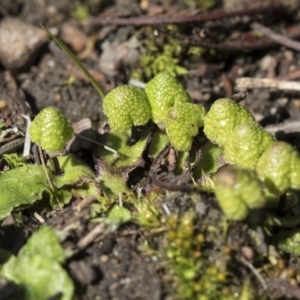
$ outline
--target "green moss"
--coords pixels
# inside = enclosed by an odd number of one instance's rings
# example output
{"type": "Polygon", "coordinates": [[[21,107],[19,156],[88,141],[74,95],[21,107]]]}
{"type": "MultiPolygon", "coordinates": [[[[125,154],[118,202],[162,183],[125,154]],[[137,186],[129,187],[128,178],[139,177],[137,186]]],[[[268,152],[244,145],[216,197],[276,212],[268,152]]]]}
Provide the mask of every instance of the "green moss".
{"type": "MultiPolygon", "coordinates": [[[[188,70],[180,64],[181,58],[186,51],[181,42],[169,36],[166,36],[163,45],[160,45],[161,40],[160,39],[153,41],[153,28],[147,28],[143,30],[143,40],[146,41],[143,46],[145,52],[141,54],[140,59],[140,66],[133,70],[132,76],[140,80],[147,80],[157,75],[162,72],[167,72],[174,76],[178,76],[188,74],[188,70]],[[145,39],[145,35],[147,35],[149,39],[145,39]]],[[[177,26],[171,25],[167,29],[174,31],[178,30],[177,26]]]]}
{"type": "Polygon", "coordinates": [[[194,224],[195,220],[195,213],[191,210],[179,216],[175,215],[169,216],[165,223],[166,231],[166,247],[165,251],[168,261],[168,269],[170,273],[176,276],[176,290],[178,299],[228,299],[229,294],[222,291],[222,286],[226,284],[227,276],[225,271],[216,265],[215,260],[213,263],[206,257],[202,257],[202,251],[207,247],[204,233],[198,232],[194,224]]]}

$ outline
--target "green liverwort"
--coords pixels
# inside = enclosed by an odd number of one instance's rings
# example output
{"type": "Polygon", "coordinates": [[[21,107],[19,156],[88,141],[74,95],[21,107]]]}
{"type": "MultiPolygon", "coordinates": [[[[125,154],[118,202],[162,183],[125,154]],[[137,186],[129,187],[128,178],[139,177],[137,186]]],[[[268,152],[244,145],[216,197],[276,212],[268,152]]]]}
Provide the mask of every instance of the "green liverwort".
{"type": "Polygon", "coordinates": [[[110,125],[112,129],[118,132],[125,132],[130,129],[131,129],[132,125],[136,126],[145,125],[149,120],[151,116],[151,111],[149,103],[145,92],[137,87],[129,85],[124,85],[118,87],[114,89],[105,96],[103,100],[103,112],[107,115],[110,125]]]}
{"type": "Polygon", "coordinates": [[[224,148],[224,157],[226,162],[237,165],[244,168],[254,169],[256,165],[258,160],[262,154],[274,141],[272,135],[265,131],[258,123],[254,121],[250,121],[236,126],[234,130],[228,135],[224,148]]]}
{"type": "Polygon", "coordinates": [[[254,172],[249,170],[235,167],[224,167],[217,172],[215,179],[215,193],[221,207],[228,219],[239,221],[245,220],[251,209],[259,209],[265,207],[266,200],[261,183],[254,172]]]}
{"type": "Polygon", "coordinates": [[[224,98],[218,100],[214,102],[207,114],[204,121],[204,132],[208,139],[212,142],[217,144],[222,147],[226,144],[229,134],[240,124],[251,121],[254,121],[254,119],[250,112],[232,100],[230,99],[224,98]]]}
{"type": "Polygon", "coordinates": [[[45,150],[50,156],[54,156],[61,152],[68,141],[72,138],[73,134],[73,129],[71,124],[65,117],[57,108],[53,107],[47,107],[40,112],[35,118],[32,122],[29,130],[30,136],[32,141],[45,150]]]}
{"type": "Polygon", "coordinates": [[[166,120],[168,117],[168,110],[176,104],[187,102],[190,102],[190,96],[176,78],[167,72],[162,72],[157,75],[151,80],[146,84],[145,91],[149,100],[152,112],[152,118],[154,122],[162,129],[164,128],[166,120]]]}
{"type": "Polygon", "coordinates": [[[192,144],[192,138],[198,134],[199,127],[203,126],[204,119],[206,112],[203,106],[198,105],[190,103],[178,103],[171,108],[168,112],[166,120],[166,132],[172,145],[179,151],[190,151],[192,144]]]}
{"type": "Polygon", "coordinates": [[[279,195],[285,193],[289,188],[297,190],[300,190],[300,155],[292,146],[285,142],[275,142],[268,147],[268,148],[262,155],[259,160],[256,167],[256,171],[260,179],[264,182],[267,187],[271,192],[279,195]]]}

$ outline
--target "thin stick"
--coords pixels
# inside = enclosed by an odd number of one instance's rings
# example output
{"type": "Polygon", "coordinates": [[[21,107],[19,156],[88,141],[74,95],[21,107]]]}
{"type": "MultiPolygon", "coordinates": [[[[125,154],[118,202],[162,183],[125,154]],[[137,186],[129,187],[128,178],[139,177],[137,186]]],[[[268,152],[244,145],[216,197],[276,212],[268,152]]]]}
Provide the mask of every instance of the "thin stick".
{"type": "Polygon", "coordinates": [[[83,136],[79,134],[74,134],[75,136],[84,140],[86,140],[95,144],[103,147],[104,149],[109,151],[113,153],[116,158],[119,156],[118,152],[112,148],[96,141],[87,137],[83,136]]]}
{"type": "Polygon", "coordinates": [[[54,168],[55,172],[54,170],[56,176],[60,176],[63,175],[64,172],[63,171],[60,167],[58,159],[55,155],[54,157],[50,157],[51,160],[53,164],[54,168]]]}
{"type": "Polygon", "coordinates": [[[41,215],[36,212],[34,212],[34,216],[41,224],[45,224],[45,220],[41,215]]]}
{"type": "Polygon", "coordinates": [[[283,90],[300,91],[300,82],[294,81],[286,81],[273,79],[265,78],[257,78],[244,77],[240,78],[237,78],[235,83],[236,83],[235,89],[240,90],[244,90],[258,88],[274,88],[279,90],[283,90]]]}
{"type": "Polygon", "coordinates": [[[31,139],[30,140],[29,128],[31,124],[31,120],[29,116],[29,114],[23,115],[22,113],[22,117],[26,120],[26,130],[24,143],[23,154],[24,157],[29,157],[30,153],[31,139]]]}
{"type": "Polygon", "coordinates": [[[253,265],[254,264],[252,264],[242,257],[238,257],[239,260],[246,266],[250,269],[257,278],[261,284],[263,288],[266,292],[268,295],[268,287],[264,279],[258,271],[253,265]]]}
{"type": "Polygon", "coordinates": [[[203,22],[223,19],[235,17],[249,15],[247,16],[258,14],[274,12],[276,10],[283,9],[282,6],[269,5],[267,6],[245,10],[226,12],[218,10],[213,11],[208,13],[204,13],[196,15],[169,15],[150,17],[145,17],[147,16],[129,18],[107,17],[101,17],[92,18],[84,22],[84,24],[95,26],[99,25],[103,26],[112,25],[131,25],[136,26],[147,25],[170,24],[175,24],[197,22],[203,22]]]}
{"type": "Polygon", "coordinates": [[[282,132],[286,134],[299,133],[300,131],[300,121],[296,120],[297,121],[291,121],[283,123],[269,125],[263,128],[265,129],[265,130],[274,135],[275,134],[278,132],[282,132]]]}
{"type": "Polygon", "coordinates": [[[77,243],[77,246],[79,250],[82,250],[89,246],[92,242],[94,242],[97,237],[103,234],[104,234],[104,230],[106,226],[105,223],[100,223],[95,227],[85,236],[77,243]]]}
{"type": "Polygon", "coordinates": [[[300,43],[286,36],[276,33],[270,29],[261,24],[257,22],[255,22],[251,24],[251,28],[258,30],[265,36],[279,44],[280,44],[288,48],[290,48],[299,52],[300,52],[300,43]]]}

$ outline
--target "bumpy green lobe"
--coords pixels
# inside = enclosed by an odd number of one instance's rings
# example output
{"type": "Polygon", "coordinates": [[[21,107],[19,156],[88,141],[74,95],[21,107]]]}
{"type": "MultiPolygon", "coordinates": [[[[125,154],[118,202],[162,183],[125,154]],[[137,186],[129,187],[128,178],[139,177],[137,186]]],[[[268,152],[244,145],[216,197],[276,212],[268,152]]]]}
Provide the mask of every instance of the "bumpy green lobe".
{"type": "Polygon", "coordinates": [[[223,98],[215,101],[208,112],[204,121],[204,132],[208,139],[222,147],[226,144],[228,136],[235,128],[238,125],[250,121],[254,121],[254,119],[250,112],[232,100],[231,99],[223,98]]]}
{"type": "Polygon", "coordinates": [[[151,111],[149,103],[145,92],[141,90],[137,87],[128,85],[124,85],[118,87],[114,89],[105,96],[103,100],[103,112],[107,115],[111,128],[115,131],[120,132],[124,132],[130,129],[132,125],[136,126],[145,125],[149,120],[151,116],[151,111]]]}
{"type": "Polygon", "coordinates": [[[251,121],[239,125],[235,127],[231,134],[229,134],[224,149],[224,157],[226,162],[237,165],[243,168],[248,168],[254,170],[258,160],[262,154],[274,141],[272,135],[265,131],[257,122],[251,121]]]}
{"type": "Polygon", "coordinates": [[[168,112],[166,120],[166,132],[170,140],[170,142],[177,150],[182,151],[190,151],[192,144],[192,137],[198,134],[199,127],[203,126],[204,118],[206,114],[205,107],[190,103],[178,103],[171,108],[168,112]]]}
{"type": "Polygon", "coordinates": [[[266,201],[261,184],[254,172],[246,169],[242,169],[235,167],[225,167],[217,172],[215,179],[215,193],[219,202],[220,206],[228,219],[239,221],[246,219],[251,208],[252,209],[256,209],[264,207],[266,201]]]}
{"type": "Polygon", "coordinates": [[[22,248],[17,257],[13,256],[3,266],[1,270],[1,276],[23,288],[25,296],[17,299],[38,299],[43,300],[50,299],[59,294],[61,295],[60,300],[69,300],[73,299],[74,287],[73,283],[67,272],[63,268],[61,265],[65,260],[65,254],[64,250],[61,246],[55,232],[52,228],[44,227],[40,229],[29,238],[27,244],[22,248]]]}
{"type": "Polygon", "coordinates": [[[282,194],[286,192],[289,188],[293,189],[300,190],[300,155],[292,146],[287,143],[283,142],[275,142],[265,151],[259,160],[256,167],[256,171],[259,177],[266,185],[269,190],[273,193],[278,194],[282,194]]]}
{"type": "Polygon", "coordinates": [[[157,75],[151,80],[146,84],[145,91],[149,100],[152,112],[152,120],[162,128],[167,118],[167,114],[170,108],[171,108],[176,104],[190,101],[190,98],[187,92],[175,77],[166,72],[162,72],[157,75]]]}
{"type": "Polygon", "coordinates": [[[73,134],[73,129],[70,123],[58,109],[54,107],[47,107],[40,112],[35,118],[32,122],[29,130],[32,141],[41,147],[51,155],[54,155],[62,151],[65,145],[71,138],[73,134]]]}

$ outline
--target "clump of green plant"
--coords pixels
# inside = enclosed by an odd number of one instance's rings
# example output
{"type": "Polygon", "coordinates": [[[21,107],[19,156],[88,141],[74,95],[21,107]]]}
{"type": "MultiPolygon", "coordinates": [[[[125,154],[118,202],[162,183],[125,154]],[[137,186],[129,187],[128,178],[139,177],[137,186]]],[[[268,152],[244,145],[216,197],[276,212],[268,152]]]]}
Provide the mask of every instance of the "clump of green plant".
{"type": "MultiPolygon", "coordinates": [[[[223,148],[225,161],[236,166],[236,167],[255,171],[254,175],[248,175],[249,179],[254,176],[266,185],[264,192],[266,198],[272,201],[290,190],[300,190],[300,157],[297,151],[290,145],[284,142],[278,142],[257,123],[248,111],[230,99],[218,99],[212,106],[204,120],[204,132],[211,141],[223,148]]],[[[229,211],[231,206],[227,207],[228,202],[224,205],[222,194],[216,191],[216,194],[219,199],[220,204],[228,218],[233,219],[243,219],[246,215],[246,207],[242,218],[242,209],[237,206],[232,205],[232,209],[236,208],[236,215],[229,211]]],[[[251,200],[251,191],[243,195],[251,200]]],[[[233,188],[232,192],[235,192],[233,188]]]]}
{"type": "MultiPolygon", "coordinates": [[[[109,93],[104,99],[104,107],[113,128],[116,128],[113,117],[118,112],[118,104],[123,102],[123,95],[131,105],[124,105],[124,111],[128,110],[127,117],[132,110],[139,112],[135,117],[132,113],[127,119],[123,117],[123,109],[116,119],[121,125],[117,129],[128,130],[131,125],[139,125],[146,124],[150,118],[161,130],[165,130],[171,145],[179,151],[186,152],[191,151],[193,139],[198,133],[200,127],[204,126],[204,133],[211,143],[216,143],[217,147],[210,146],[214,151],[210,152],[203,147],[203,156],[215,153],[212,157],[215,163],[210,163],[211,168],[206,168],[206,172],[216,172],[218,168],[217,158],[222,155],[225,162],[235,165],[237,169],[227,170],[228,180],[224,181],[224,175],[218,175],[215,179],[208,178],[208,189],[213,189],[220,202],[221,207],[228,218],[235,220],[244,220],[252,209],[262,209],[267,203],[266,199],[273,199],[280,196],[289,189],[300,189],[300,180],[299,156],[293,148],[284,143],[275,143],[274,137],[264,130],[254,119],[250,112],[231,99],[220,99],[214,102],[207,114],[203,107],[190,102],[190,97],[180,83],[170,73],[164,72],[156,76],[146,84],[145,92],[129,86],[119,87],[109,93]],[[263,191],[261,181],[268,188],[263,191]],[[223,198],[224,194],[232,196],[223,198]],[[255,191],[251,196],[250,189],[255,191]],[[229,197],[232,201],[225,201],[229,197]]],[[[202,167],[195,167],[194,175],[206,178],[205,168],[202,162],[202,167]]],[[[224,174],[225,170],[219,173],[224,174]]]]}
{"type": "Polygon", "coordinates": [[[229,99],[220,99],[214,102],[205,119],[204,131],[207,137],[213,142],[224,148],[224,158],[229,163],[238,165],[245,168],[254,169],[258,160],[261,155],[274,140],[274,138],[261,127],[254,119],[250,112],[235,102],[229,99]]]}
{"type": "Polygon", "coordinates": [[[167,72],[162,72],[157,75],[146,84],[145,91],[150,103],[153,122],[159,125],[159,127],[164,128],[165,123],[168,116],[168,112],[175,104],[190,102],[190,97],[184,88],[178,81],[174,76],[167,72]]]}
{"type": "MultiPolygon", "coordinates": [[[[141,80],[144,79],[148,80],[152,78],[162,72],[167,72],[174,76],[178,76],[188,74],[188,70],[180,64],[180,59],[186,50],[182,44],[182,43],[175,39],[167,36],[166,41],[163,46],[160,46],[151,39],[146,39],[147,41],[144,46],[145,50],[140,56],[140,67],[132,71],[132,75],[133,77],[141,80]]],[[[145,34],[153,35],[153,29],[149,29],[151,30],[145,34]]],[[[173,25],[171,30],[176,30],[173,25]]]]}
{"type": "Polygon", "coordinates": [[[203,106],[190,103],[190,97],[183,87],[174,76],[166,72],[159,74],[146,84],[145,92],[136,87],[126,85],[117,88],[113,90],[104,97],[103,102],[104,111],[107,115],[113,130],[120,131],[126,131],[133,125],[143,125],[147,123],[150,117],[161,129],[165,129],[171,143],[178,151],[188,151],[191,149],[193,137],[197,135],[199,128],[203,126],[203,122],[206,112],[203,106]]]}
{"type": "Polygon", "coordinates": [[[70,140],[73,135],[73,129],[71,124],[57,108],[53,107],[48,107],[41,111],[32,122],[29,129],[31,140],[48,153],[51,159],[49,163],[45,163],[42,151],[39,152],[43,165],[35,164],[30,164],[26,162],[21,163],[15,158],[15,154],[10,154],[6,156],[6,160],[12,164],[11,170],[6,172],[0,172],[0,183],[1,188],[0,201],[0,220],[10,214],[13,209],[19,206],[32,204],[38,200],[47,200],[53,206],[67,204],[74,196],[81,197],[85,197],[93,195],[97,197],[98,188],[94,180],[95,174],[86,163],[69,154],[62,156],[56,156],[63,150],[66,143],[70,140]],[[63,166],[63,171],[59,168],[63,166]]]}
{"type": "MultiPolygon", "coordinates": [[[[245,220],[251,211],[262,209],[268,200],[267,192],[278,197],[291,189],[299,189],[300,176],[299,155],[292,147],[285,143],[277,142],[258,125],[249,112],[230,99],[220,99],[214,103],[207,115],[203,107],[191,103],[189,95],[173,76],[165,72],[159,74],[148,83],[144,92],[137,88],[129,86],[117,87],[104,98],[103,103],[112,131],[106,135],[108,144],[122,154],[117,157],[113,154],[101,153],[97,159],[102,159],[99,167],[101,191],[98,187],[93,171],[70,155],[61,157],[59,162],[65,166],[65,176],[53,176],[52,166],[47,166],[47,172],[51,178],[59,195],[69,200],[74,196],[83,198],[96,196],[101,193],[112,198],[126,194],[130,189],[127,185],[128,173],[137,166],[144,168],[143,154],[151,148],[151,159],[155,159],[158,152],[169,142],[180,152],[179,157],[196,156],[192,145],[200,127],[204,126],[204,136],[199,135],[202,141],[208,139],[205,144],[198,143],[203,150],[203,158],[209,158],[208,162],[195,159],[194,174],[216,172],[222,164],[217,161],[224,154],[225,160],[234,165],[218,171],[216,177],[211,179],[214,191],[227,218],[233,220],[245,220]],[[136,126],[145,126],[135,145],[128,145],[128,130],[136,126]],[[150,119],[162,129],[157,136],[152,138],[150,132],[157,135],[158,127],[152,132],[150,119]],[[160,144],[157,150],[154,146],[153,142],[160,144]],[[264,183],[268,192],[262,188],[264,183]]],[[[201,257],[205,250],[205,241],[206,233],[195,226],[196,212],[191,210],[181,215],[171,214],[167,217],[159,211],[140,194],[140,200],[134,203],[137,214],[124,207],[114,205],[116,200],[107,200],[100,210],[110,208],[106,221],[111,225],[119,225],[130,220],[144,226],[155,227],[164,226],[165,234],[165,248],[171,271],[177,278],[178,295],[182,299],[236,299],[226,287],[228,278],[225,261],[220,267],[205,257],[201,257]]],[[[25,165],[0,174],[0,219],[11,213],[12,208],[38,200],[45,196],[54,197],[40,167],[36,165],[25,165]],[[20,190],[11,184],[16,179],[26,186],[26,190],[20,190]],[[24,194],[29,194],[26,203],[18,201],[24,194]],[[8,204],[7,198],[12,200],[13,204],[8,204]]],[[[64,119],[51,109],[51,113],[63,127],[67,134],[56,129],[56,124],[49,121],[49,134],[59,131],[59,142],[50,143],[47,134],[45,143],[38,137],[44,135],[39,125],[32,133],[34,140],[51,153],[59,152],[63,147],[66,139],[70,137],[70,127],[60,120],[64,119]]],[[[22,274],[23,270],[28,268],[24,260],[35,262],[34,257],[30,255],[31,249],[26,248],[22,254],[7,265],[2,274],[29,287],[35,287],[22,274]]],[[[42,267],[47,260],[50,266],[63,262],[41,254],[35,249],[42,267]]],[[[36,298],[42,298],[44,287],[38,289],[36,298]]],[[[102,96],[104,91],[89,77],[102,96]]],[[[72,294],[74,288],[69,284],[68,296],[72,294]]],[[[60,286],[51,276],[51,280],[56,286],[60,286]]],[[[194,169],[189,167],[189,176],[194,169]]],[[[295,249],[287,248],[290,252],[295,249]]]]}

